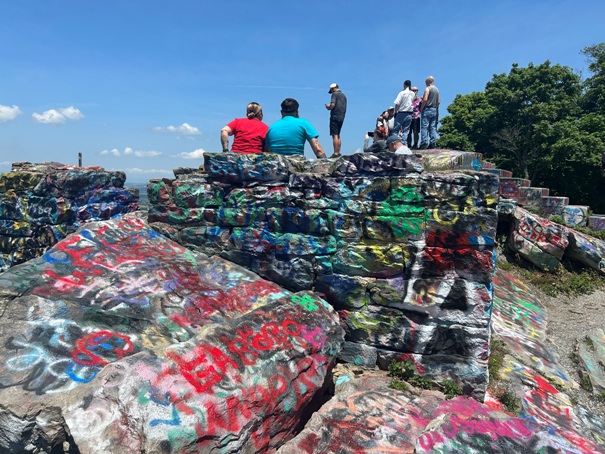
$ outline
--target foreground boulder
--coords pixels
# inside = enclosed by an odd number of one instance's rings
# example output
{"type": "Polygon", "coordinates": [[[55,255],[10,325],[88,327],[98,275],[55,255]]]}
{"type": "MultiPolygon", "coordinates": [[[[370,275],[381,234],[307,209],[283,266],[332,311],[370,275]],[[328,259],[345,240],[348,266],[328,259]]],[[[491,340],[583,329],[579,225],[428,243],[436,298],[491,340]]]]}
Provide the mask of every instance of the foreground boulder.
{"type": "Polygon", "coordinates": [[[298,427],[323,396],[333,362],[343,342],[343,332],[331,307],[312,292],[293,294],[239,266],[187,250],[150,229],[141,219],[131,215],[109,221],[91,223],[57,244],[42,257],[0,273],[0,369],[0,452],[30,451],[100,453],[165,452],[263,452],[276,449],[295,434],[298,427]]]}
{"type": "Polygon", "coordinates": [[[447,401],[440,392],[415,390],[399,391],[389,388],[387,379],[374,376],[353,379],[341,387],[336,396],[311,418],[304,429],[298,436],[278,450],[278,454],[326,454],[338,452],[373,453],[432,453],[439,452],[500,453],[504,454],[549,452],[566,453],[602,453],[598,446],[571,433],[554,429],[545,424],[515,416],[465,397],[457,397],[447,401]]]}
{"type": "MultiPolygon", "coordinates": [[[[398,382],[398,390],[391,388],[391,379],[382,372],[361,367],[337,365],[336,396],[312,416],[302,432],[278,450],[279,454],[354,452],[358,454],[373,453],[433,453],[437,452],[502,453],[605,453],[605,424],[599,417],[573,401],[565,392],[578,386],[564,371],[548,344],[546,333],[546,313],[542,304],[525,284],[510,274],[498,270],[494,280],[494,313],[492,327],[496,341],[505,343],[509,353],[502,360],[502,366],[495,370],[485,404],[460,396],[448,400],[440,391],[422,391],[406,383],[398,382]]],[[[590,353],[598,355],[601,348],[596,333],[590,337],[594,343],[590,353]]],[[[592,356],[592,365],[599,358],[592,356]]]]}

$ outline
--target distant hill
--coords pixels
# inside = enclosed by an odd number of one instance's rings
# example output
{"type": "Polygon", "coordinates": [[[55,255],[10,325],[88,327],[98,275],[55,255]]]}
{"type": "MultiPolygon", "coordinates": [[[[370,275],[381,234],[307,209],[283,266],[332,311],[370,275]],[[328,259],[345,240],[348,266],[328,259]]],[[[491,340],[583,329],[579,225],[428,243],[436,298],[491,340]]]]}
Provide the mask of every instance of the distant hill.
{"type": "Polygon", "coordinates": [[[149,202],[147,194],[147,183],[132,183],[124,185],[127,187],[139,188],[139,204],[140,210],[148,211],[149,206],[149,202]]]}

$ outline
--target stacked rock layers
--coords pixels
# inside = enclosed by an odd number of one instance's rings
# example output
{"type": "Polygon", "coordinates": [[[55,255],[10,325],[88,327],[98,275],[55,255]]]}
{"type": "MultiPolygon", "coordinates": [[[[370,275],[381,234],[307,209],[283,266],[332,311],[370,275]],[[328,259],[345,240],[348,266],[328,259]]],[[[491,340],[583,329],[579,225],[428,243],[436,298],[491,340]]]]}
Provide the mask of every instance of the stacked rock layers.
{"type": "Polygon", "coordinates": [[[77,167],[54,163],[31,164],[27,163],[14,163],[11,171],[0,175],[0,271],[38,256],[69,234],[75,231],[82,223],[93,220],[108,219],[116,215],[138,210],[138,190],[124,189],[125,173],[117,171],[107,171],[100,167],[77,167]]]}
{"type": "MultiPolygon", "coordinates": [[[[357,154],[334,161],[312,162],[275,155],[238,156],[233,154],[206,154],[204,170],[176,169],[176,179],[151,180],[147,186],[150,203],[149,221],[155,229],[190,248],[229,259],[291,290],[314,290],[322,293],[339,312],[348,341],[342,354],[347,361],[368,365],[378,363],[385,368],[392,359],[412,361],[418,373],[437,380],[454,379],[462,385],[466,393],[482,398],[486,386],[493,275],[495,260],[494,249],[497,215],[498,177],[493,174],[470,171],[425,172],[421,155],[405,156],[386,153],[375,155],[357,154]]],[[[455,162],[464,163],[459,155],[454,155],[455,162]]]]}

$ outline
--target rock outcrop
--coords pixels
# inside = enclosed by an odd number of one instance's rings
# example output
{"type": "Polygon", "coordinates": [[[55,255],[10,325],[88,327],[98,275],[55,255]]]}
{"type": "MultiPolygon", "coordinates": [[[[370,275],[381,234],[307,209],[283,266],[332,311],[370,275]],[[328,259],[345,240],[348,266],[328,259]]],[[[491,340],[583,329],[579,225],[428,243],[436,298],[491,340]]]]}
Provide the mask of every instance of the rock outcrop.
{"type": "Polygon", "coordinates": [[[299,426],[323,399],[331,369],[345,336],[332,307],[312,292],[293,293],[217,256],[212,258],[188,250],[150,229],[145,222],[131,214],[113,220],[90,223],[57,244],[42,256],[0,274],[0,439],[1,452],[131,453],[136,452],[235,452],[250,453],[273,451],[295,435],[299,426]]]}
{"type": "MultiPolygon", "coordinates": [[[[574,404],[565,391],[578,386],[563,370],[549,345],[546,335],[546,313],[541,303],[526,285],[510,274],[498,270],[494,280],[494,314],[492,324],[496,339],[505,343],[510,355],[505,355],[499,378],[507,385],[508,403],[514,400],[518,404],[515,415],[492,395],[504,390],[495,387],[488,394],[485,404],[463,397],[446,398],[441,392],[419,390],[406,383],[404,391],[392,389],[390,379],[377,372],[353,368],[338,376],[335,396],[310,419],[301,433],[278,450],[279,454],[354,452],[358,453],[391,452],[422,453],[447,452],[499,453],[503,454],[527,452],[592,453],[605,453],[605,423],[580,405],[574,404]]],[[[599,349],[594,335],[595,343],[594,352],[599,349]]]]}
{"type": "Polygon", "coordinates": [[[378,363],[385,368],[391,360],[412,360],[418,372],[436,380],[455,379],[469,395],[482,399],[486,385],[492,291],[491,282],[495,264],[494,248],[497,217],[498,176],[460,168],[477,168],[479,155],[473,153],[434,151],[422,155],[356,154],[331,161],[308,161],[276,155],[205,154],[204,169],[176,169],[176,178],[149,181],[149,225],[187,247],[231,260],[293,291],[314,289],[339,311],[346,333],[347,344],[342,358],[360,364],[378,363]],[[444,168],[448,171],[424,171],[424,165],[431,169],[444,168]]]}
{"type": "Polygon", "coordinates": [[[107,171],[100,167],[74,167],[52,162],[36,164],[22,162],[13,164],[11,171],[0,174],[0,271],[38,256],[86,222],[107,219],[120,214],[138,210],[138,190],[124,188],[125,176],[123,172],[107,171]]]}
{"type": "Polygon", "coordinates": [[[511,203],[499,203],[498,208],[501,219],[512,218],[510,232],[508,238],[508,248],[543,271],[553,272],[559,268],[561,261],[565,258],[579,262],[586,266],[605,273],[605,242],[580,232],[570,227],[564,226],[530,212],[511,203]]]}

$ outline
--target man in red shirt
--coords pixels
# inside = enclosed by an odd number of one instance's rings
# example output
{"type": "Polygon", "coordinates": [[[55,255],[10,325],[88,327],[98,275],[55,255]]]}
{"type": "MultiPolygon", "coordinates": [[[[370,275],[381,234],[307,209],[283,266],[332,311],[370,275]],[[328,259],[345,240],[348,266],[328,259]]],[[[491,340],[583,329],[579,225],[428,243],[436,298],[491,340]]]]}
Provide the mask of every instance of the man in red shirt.
{"type": "Polygon", "coordinates": [[[240,153],[246,154],[255,153],[261,153],[264,147],[265,137],[269,126],[262,122],[263,116],[262,107],[257,102],[252,102],[247,105],[247,114],[246,118],[237,118],[227,124],[221,131],[220,135],[223,152],[229,152],[229,136],[234,136],[231,152],[240,153]]]}

